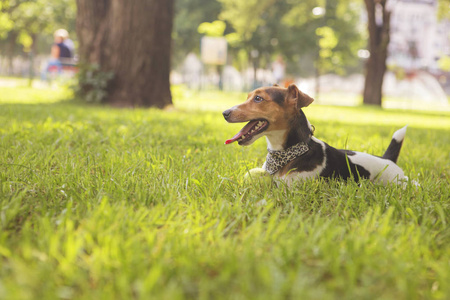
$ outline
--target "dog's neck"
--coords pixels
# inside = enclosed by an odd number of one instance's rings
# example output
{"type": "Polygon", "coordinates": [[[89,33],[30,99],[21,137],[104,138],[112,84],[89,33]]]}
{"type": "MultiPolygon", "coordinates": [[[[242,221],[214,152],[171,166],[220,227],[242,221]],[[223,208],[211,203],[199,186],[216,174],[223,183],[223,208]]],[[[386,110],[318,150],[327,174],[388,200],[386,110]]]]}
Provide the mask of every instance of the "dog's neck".
{"type": "Polygon", "coordinates": [[[283,129],[284,130],[279,130],[271,131],[266,133],[266,138],[268,149],[275,151],[282,150],[284,150],[285,139],[286,133],[287,130],[283,129]]]}
{"type": "Polygon", "coordinates": [[[298,114],[289,122],[289,129],[276,130],[272,131],[266,133],[266,137],[268,149],[274,151],[285,150],[299,143],[304,143],[308,144],[311,139],[312,133],[313,131],[311,125],[304,114],[300,109],[298,114]]]}

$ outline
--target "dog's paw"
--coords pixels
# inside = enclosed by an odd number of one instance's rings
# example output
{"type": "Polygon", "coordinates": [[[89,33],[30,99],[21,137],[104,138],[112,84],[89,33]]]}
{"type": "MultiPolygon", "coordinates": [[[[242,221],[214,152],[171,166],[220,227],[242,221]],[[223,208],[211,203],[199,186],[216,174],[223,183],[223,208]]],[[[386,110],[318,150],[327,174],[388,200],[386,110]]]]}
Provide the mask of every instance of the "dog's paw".
{"type": "Polygon", "coordinates": [[[421,186],[419,182],[413,179],[411,181],[408,176],[404,176],[404,177],[401,181],[401,183],[403,187],[404,190],[406,188],[408,184],[410,184],[416,188],[419,188],[421,186]]]}
{"type": "Polygon", "coordinates": [[[273,179],[272,177],[265,169],[261,168],[255,168],[250,170],[245,174],[244,179],[245,181],[258,182],[269,184],[273,183],[273,179]]]}

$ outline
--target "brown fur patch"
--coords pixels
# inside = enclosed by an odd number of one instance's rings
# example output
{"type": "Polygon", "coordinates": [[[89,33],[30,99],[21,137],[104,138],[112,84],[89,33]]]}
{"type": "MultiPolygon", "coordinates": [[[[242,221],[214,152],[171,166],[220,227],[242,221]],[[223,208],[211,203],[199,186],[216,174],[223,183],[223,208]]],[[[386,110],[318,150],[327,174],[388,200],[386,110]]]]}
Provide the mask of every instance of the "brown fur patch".
{"type": "Polygon", "coordinates": [[[266,119],[269,123],[268,131],[288,129],[290,125],[289,121],[294,114],[296,114],[296,107],[290,103],[281,103],[280,97],[286,95],[286,91],[287,89],[279,87],[272,87],[268,88],[259,88],[248,94],[247,100],[243,103],[234,107],[231,115],[229,119],[230,122],[245,122],[258,119],[266,119]],[[255,102],[254,100],[257,95],[264,99],[260,102],[255,102]]]}

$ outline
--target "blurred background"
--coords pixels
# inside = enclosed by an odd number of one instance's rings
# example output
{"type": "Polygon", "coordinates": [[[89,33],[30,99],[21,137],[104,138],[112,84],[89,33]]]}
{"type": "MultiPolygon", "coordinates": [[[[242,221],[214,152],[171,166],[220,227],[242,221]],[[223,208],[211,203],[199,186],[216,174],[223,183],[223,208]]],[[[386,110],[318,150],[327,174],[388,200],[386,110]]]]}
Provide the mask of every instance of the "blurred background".
{"type": "MultiPolygon", "coordinates": [[[[249,91],[257,87],[277,83],[284,86],[294,82],[302,90],[316,98],[317,103],[347,105],[358,105],[362,103],[362,95],[370,68],[375,69],[368,61],[375,50],[371,50],[371,43],[376,41],[378,31],[379,47],[386,46],[386,70],[383,74],[383,95],[391,100],[384,103],[385,107],[412,107],[418,103],[424,107],[448,110],[450,89],[450,9],[448,0],[392,0],[388,1],[328,0],[251,0],[247,1],[227,0],[175,0],[173,11],[170,79],[171,85],[183,85],[193,90],[249,91]],[[370,21],[374,24],[371,32],[370,21]]],[[[65,38],[73,43],[73,58],[57,77],[72,79],[78,71],[80,40],[76,31],[87,19],[81,19],[77,8],[85,1],[65,0],[2,0],[0,6],[0,86],[15,84],[6,78],[27,78],[34,88],[48,87],[50,80],[41,74],[47,70],[56,29],[65,29],[69,35],[65,38]]]]}

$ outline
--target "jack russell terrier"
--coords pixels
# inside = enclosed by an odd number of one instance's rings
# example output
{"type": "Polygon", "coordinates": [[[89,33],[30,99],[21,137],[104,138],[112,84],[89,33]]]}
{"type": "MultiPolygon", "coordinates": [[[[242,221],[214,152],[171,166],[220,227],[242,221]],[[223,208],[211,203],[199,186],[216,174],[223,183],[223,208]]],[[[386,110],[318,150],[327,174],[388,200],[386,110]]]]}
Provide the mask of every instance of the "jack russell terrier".
{"type": "Polygon", "coordinates": [[[262,167],[269,174],[282,179],[288,184],[298,180],[319,177],[347,179],[351,177],[358,181],[361,178],[367,178],[374,182],[383,184],[394,183],[400,184],[407,180],[402,169],[396,164],[406,131],[406,126],[394,133],[390,144],[382,157],[375,156],[364,153],[347,150],[339,150],[314,137],[312,127],[302,110],[315,100],[301,91],[292,83],[287,89],[277,86],[260,88],[249,93],[246,101],[223,112],[224,119],[229,123],[248,122],[234,137],[224,143],[229,144],[237,141],[240,146],[248,146],[262,136],[266,136],[268,152],[265,162],[262,167]]]}

